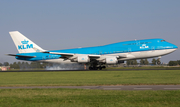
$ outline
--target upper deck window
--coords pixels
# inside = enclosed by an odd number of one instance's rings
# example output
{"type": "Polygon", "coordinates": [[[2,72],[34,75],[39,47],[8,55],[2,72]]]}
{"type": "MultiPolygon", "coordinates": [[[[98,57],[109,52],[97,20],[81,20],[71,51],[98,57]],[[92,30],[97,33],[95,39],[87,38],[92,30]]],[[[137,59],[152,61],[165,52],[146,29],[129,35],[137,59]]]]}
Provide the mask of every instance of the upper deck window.
{"type": "Polygon", "coordinates": [[[136,43],[131,43],[129,44],[122,44],[125,45],[136,45],[136,43]]]}
{"type": "Polygon", "coordinates": [[[152,42],[142,42],[139,44],[147,44],[152,42]]]}
{"type": "Polygon", "coordinates": [[[161,42],[165,42],[165,40],[161,40],[161,42]]]}
{"type": "MultiPolygon", "coordinates": [[[[138,43],[131,43],[129,44],[122,44],[125,45],[138,45],[138,43]]],[[[153,42],[142,42],[139,44],[146,44],[151,43],[153,42]]]]}

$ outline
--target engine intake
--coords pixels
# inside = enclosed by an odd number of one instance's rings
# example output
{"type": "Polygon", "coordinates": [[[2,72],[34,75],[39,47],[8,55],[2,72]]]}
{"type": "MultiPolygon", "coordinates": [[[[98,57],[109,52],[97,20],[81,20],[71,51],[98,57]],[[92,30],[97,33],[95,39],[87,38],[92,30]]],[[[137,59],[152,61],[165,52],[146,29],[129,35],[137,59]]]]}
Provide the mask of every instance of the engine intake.
{"type": "Polygon", "coordinates": [[[118,62],[117,58],[116,57],[112,57],[110,58],[106,58],[106,64],[117,64],[118,62]]]}
{"type": "Polygon", "coordinates": [[[90,58],[87,56],[80,56],[76,58],[70,61],[72,61],[72,62],[85,63],[90,62],[90,58]]]}

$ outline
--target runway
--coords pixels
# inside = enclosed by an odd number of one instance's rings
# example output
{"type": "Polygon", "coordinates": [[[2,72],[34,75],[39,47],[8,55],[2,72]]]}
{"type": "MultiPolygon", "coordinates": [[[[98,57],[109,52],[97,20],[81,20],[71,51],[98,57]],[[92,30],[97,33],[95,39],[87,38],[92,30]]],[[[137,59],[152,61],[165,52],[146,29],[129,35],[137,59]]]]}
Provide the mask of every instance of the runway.
{"type": "Polygon", "coordinates": [[[180,90],[180,85],[127,85],[123,86],[124,85],[120,86],[29,86],[13,87],[0,87],[0,89],[37,89],[35,88],[42,89],[47,89],[58,88],[62,88],[77,89],[92,89],[107,90],[180,90]]]}
{"type": "MultiPolygon", "coordinates": [[[[84,70],[80,69],[82,70],[14,70],[10,71],[12,70],[6,71],[0,71],[1,72],[62,72],[77,71],[100,71],[102,70],[84,70]]],[[[165,68],[155,69],[157,68],[153,69],[103,69],[102,71],[130,71],[137,70],[135,71],[140,70],[180,70],[179,66],[178,68],[165,68]]]]}

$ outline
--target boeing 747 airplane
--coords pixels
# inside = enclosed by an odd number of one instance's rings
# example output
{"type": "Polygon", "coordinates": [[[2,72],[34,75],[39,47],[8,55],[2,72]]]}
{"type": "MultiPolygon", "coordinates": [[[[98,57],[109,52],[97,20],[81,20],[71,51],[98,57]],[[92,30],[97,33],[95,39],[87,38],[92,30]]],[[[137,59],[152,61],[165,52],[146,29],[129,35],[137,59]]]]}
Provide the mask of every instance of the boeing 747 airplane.
{"type": "Polygon", "coordinates": [[[110,64],[124,63],[125,60],[140,59],[158,57],[171,53],[178,49],[179,48],[175,45],[170,43],[162,39],[156,38],[158,39],[153,39],[137,40],[121,42],[106,45],[102,46],[89,47],[79,48],[70,49],[56,50],[45,50],[40,47],[19,32],[17,31],[11,31],[13,32],[9,32],[14,42],[16,47],[19,52],[18,54],[7,54],[14,57],[19,60],[32,61],[48,62],[55,63],[73,63],[90,64],[89,69],[91,70],[95,70],[105,68],[105,66],[103,65],[110,64]]]}

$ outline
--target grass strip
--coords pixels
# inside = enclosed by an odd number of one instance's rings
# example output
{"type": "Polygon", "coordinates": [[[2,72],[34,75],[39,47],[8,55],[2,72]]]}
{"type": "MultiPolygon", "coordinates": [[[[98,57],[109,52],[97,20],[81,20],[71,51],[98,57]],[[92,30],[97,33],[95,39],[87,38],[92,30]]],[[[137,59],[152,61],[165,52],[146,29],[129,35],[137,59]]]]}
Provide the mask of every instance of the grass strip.
{"type": "Polygon", "coordinates": [[[129,91],[107,90],[96,90],[74,89],[1,89],[0,92],[0,106],[3,107],[42,107],[40,106],[47,107],[179,107],[180,103],[180,92],[179,90],[169,91],[129,91]]]}
{"type": "Polygon", "coordinates": [[[169,85],[167,84],[175,85],[180,84],[180,70],[135,70],[131,71],[78,71],[58,72],[0,72],[0,86],[79,86],[108,85],[169,85]]]}

